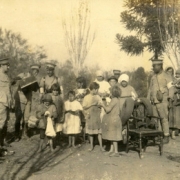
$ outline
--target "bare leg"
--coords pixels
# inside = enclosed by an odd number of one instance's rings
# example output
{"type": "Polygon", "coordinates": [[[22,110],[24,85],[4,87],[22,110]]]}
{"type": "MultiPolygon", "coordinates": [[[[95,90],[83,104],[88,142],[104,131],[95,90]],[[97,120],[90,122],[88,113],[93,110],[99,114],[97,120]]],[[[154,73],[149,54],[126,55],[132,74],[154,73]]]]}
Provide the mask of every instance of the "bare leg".
{"type": "Polygon", "coordinates": [[[112,141],[111,144],[109,153],[113,152],[114,151],[114,147],[112,141]]]}
{"type": "Polygon", "coordinates": [[[76,148],[75,141],[75,136],[73,134],[72,139],[72,144],[73,148],[76,148]]]}
{"type": "Polygon", "coordinates": [[[68,138],[69,139],[69,143],[68,148],[71,147],[72,143],[71,144],[72,136],[70,134],[68,138]]]}
{"type": "Polygon", "coordinates": [[[118,144],[116,141],[114,142],[113,143],[115,153],[118,153],[118,144]]]}
{"type": "Polygon", "coordinates": [[[37,152],[41,152],[42,150],[43,145],[44,141],[44,139],[40,139],[39,148],[37,152]]]}
{"type": "Polygon", "coordinates": [[[98,139],[101,151],[105,152],[103,151],[105,151],[102,145],[102,135],[100,134],[98,134],[98,139]]]}
{"type": "Polygon", "coordinates": [[[51,139],[53,138],[49,139],[50,147],[51,152],[55,151],[54,150],[53,145],[53,139],[51,139]]]}
{"type": "Polygon", "coordinates": [[[91,148],[88,150],[91,151],[93,150],[93,135],[89,135],[91,148]]]}

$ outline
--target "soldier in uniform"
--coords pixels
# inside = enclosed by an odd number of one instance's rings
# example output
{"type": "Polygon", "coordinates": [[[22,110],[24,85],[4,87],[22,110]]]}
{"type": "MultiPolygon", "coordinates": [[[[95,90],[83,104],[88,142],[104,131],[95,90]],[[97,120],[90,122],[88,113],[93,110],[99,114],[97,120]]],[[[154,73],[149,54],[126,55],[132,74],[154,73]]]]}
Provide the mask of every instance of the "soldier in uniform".
{"type": "Polygon", "coordinates": [[[152,60],[152,62],[154,74],[151,79],[148,95],[148,98],[151,102],[153,106],[153,115],[162,119],[159,121],[158,128],[164,132],[164,137],[163,141],[164,143],[168,143],[169,141],[169,132],[168,113],[168,105],[171,104],[171,103],[173,99],[173,94],[174,90],[172,81],[172,77],[169,76],[163,69],[163,61],[158,59],[154,59],[156,60],[152,60]]]}
{"type": "Polygon", "coordinates": [[[62,95],[63,88],[62,90],[61,82],[59,78],[55,76],[54,72],[56,65],[52,63],[46,63],[46,65],[47,75],[40,80],[40,93],[42,98],[43,94],[52,93],[52,89],[51,88],[53,84],[58,84],[59,86],[59,88],[62,95]]]}
{"type": "Polygon", "coordinates": [[[7,58],[4,58],[0,59],[0,147],[2,148],[4,145],[4,140],[6,136],[7,130],[7,123],[9,115],[9,109],[12,108],[13,108],[13,101],[11,91],[11,85],[9,77],[8,77],[7,73],[9,69],[9,59],[7,58]]]}
{"type": "Polygon", "coordinates": [[[113,73],[117,80],[118,78],[119,80],[120,74],[121,76],[121,71],[119,70],[113,70],[113,73]]]}

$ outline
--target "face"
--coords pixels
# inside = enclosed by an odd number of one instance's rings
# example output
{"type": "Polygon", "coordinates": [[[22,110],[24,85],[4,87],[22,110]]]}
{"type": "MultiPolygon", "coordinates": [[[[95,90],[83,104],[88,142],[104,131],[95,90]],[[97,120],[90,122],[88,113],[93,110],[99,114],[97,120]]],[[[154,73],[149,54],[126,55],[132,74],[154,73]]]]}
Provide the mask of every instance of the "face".
{"type": "Polygon", "coordinates": [[[78,82],[77,81],[76,85],[78,89],[82,88],[83,84],[84,83],[78,82]]]}
{"type": "Polygon", "coordinates": [[[47,71],[47,75],[50,77],[54,75],[54,70],[53,69],[49,69],[48,67],[47,71]]]}
{"type": "Polygon", "coordinates": [[[46,102],[45,100],[44,104],[47,108],[50,104],[50,102],[46,102]]]}
{"type": "Polygon", "coordinates": [[[4,73],[7,73],[9,70],[9,64],[5,64],[7,65],[1,65],[1,68],[4,73]]]}
{"type": "Polygon", "coordinates": [[[117,81],[116,83],[116,80],[112,79],[109,81],[109,83],[112,88],[115,84],[116,86],[117,81]]]}
{"type": "Polygon", "coordinates": [[[120,76],[120,74],[114,74],[114,75],[118,80],[120,76]]]}
{"type": "Polygon", "coordinates": [[[155,74],[159,74],[157,73],[161,72],[162,68],[162,64],[156,64],[154,65],[153,66],[153,70],[155,74]]]}
{"type": "Polygon", "coordinates": [[[92,91],[91,89],[91,93],[94,95],[97,95],[98,93],[98,89],[94,89],[92,91]]]}
{"type": "Polygon", "coordinates": [[[129,84],[125,81],[122,81],[121,83],[122,87],[125,87],[129,84]]]}
{"type": "Polygon", "coordinates": [[[39,73],[39,71],[37,69],[33,69],[32,72],[32,74],[35,78],[39,73]]]}
{"type": "Polygon", "coordinates": [[[69,101],[71,102],[75,100],[75,96],[73,94],[69,94],[69,101]]]}
{"type": "Polygon", "coordinates": [[[97,76],[97,80],[99,81],[103,81],[104,78],[101,76],[97,76]]]}
{"type": "Polygon", "coordinates": [[[57,96],[59,94],[58,91],[59,90],[53,90],[52,92],[54,96],[57,96]]]}
{"type": "Polygon", "coordinates": [[[167,74],[170,74],[168,75],[173,76],[173,69],[171,67],[169,70],[168,68],[167,74]]]}

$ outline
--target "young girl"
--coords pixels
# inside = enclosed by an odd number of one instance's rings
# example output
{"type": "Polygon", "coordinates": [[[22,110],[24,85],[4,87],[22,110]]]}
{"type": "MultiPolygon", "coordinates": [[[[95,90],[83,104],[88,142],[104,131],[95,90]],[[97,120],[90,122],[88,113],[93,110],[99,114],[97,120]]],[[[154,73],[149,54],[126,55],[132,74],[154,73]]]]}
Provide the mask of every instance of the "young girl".
{"type": "Polygon", "coordinates": [[[52,98],[53,102],[56,107],[57,111],[57,118],[55,119],[55,123],[56,137],[56,141],[57,139],[56,143],[59,144],[60,142],[60,136],[62,132],[62,128],[64,116],[64,103],[62,97],[60,96],[59,85],[57,84],[53,84],[51,88],[52,90],[52,98]]]}
{"type": "Polygon", "coordinates": [[[92,151],[94,147],[93,144],[93,137],[94,135],[98,135],[98,139],[100,146],[101,151],[105,151],[104,150],[102,146],[101,128],[101,121],[100,117],[101,109],[100,104],[101,106],[102,102],[101,98],[98,94],[99,84],[97,84],[96,82],[92,82],[90,86],[90,94],[86,95],[83,101],[83,107],[85,112],[86,120],[86,133],[89,134],[90,138],[90,142],[91,146],[89,150],[90,151],[92,151]]]}
{"type": "Polygon", "coordinates": [[[103,118],[102,123],[102,138],[110,141],[111,142],[111,146],[110,150],[107,154],[111,157],[117,157],[119,156],[118,149],[118,141],[121,141],[122,139],[122,125],[120,117],[120,97],[121,93],[120,92],[120,88],[117,86],[113,86],[111,89],[111,99],[112,97],[110,104],[107,106],[106,107],[103,103],[102,106],[106,113],[103,118]]]}
{"type": "Polygon", "coordinates": [[[72,147],[75,148],[76,148],[75,143],[75,136],[81,132],[81,128],[80,113],[82,111],[82,107],[80,103],[76,100],[75,99],[75,92],[73,91],[69,91],[68,96],[69,100],[65,102],[65,121],[63,125],[63,132],[69,136],[69,143],[68,147],[74,146],[72,147]]]}
{"type": "MultiPolygon", "coordinates": [[[[46,137],[45,133],[47,126],[47,118],[50,117],[51,117],[51,118],[54,124],[54,119],[57,118],[57,113],[56,108],[54,104],[52,104],[52,98],[50,94],[45,94],[47,95],[44,95],[43,99],[43,103],[39,105],[36,112],[36,116],[39,120],[40,137],[40,141],[39,148],[38,152],[42,151],[43,146],[45,137],[46,137]],[[48,114],[46,113],[48,110],[48,114]]],[[[52,137],[47,137],[49,142],[51,151],[54,151],[53,146],[53,141],[52,137]]]]}

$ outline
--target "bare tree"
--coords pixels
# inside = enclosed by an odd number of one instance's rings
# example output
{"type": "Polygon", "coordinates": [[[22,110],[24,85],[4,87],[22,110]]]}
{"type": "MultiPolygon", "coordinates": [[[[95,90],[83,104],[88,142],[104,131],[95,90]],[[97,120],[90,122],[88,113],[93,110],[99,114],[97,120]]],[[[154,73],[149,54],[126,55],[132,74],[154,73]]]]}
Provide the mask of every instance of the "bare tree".
{"type": "Polygon", "coordinates": [[[177,69],[179,66],[180,68],[180,1],[178,0],[160,0],[157,7],[158,21],[159,31],[161,43],[164,49],[164,51],[167,56],[171,62],[174,68],[177,69]]]}
{"type": "Polygon", "coordinates": [[[80,73],[79,72],[83,66],[86,58],[95,38],[95,32],[92,32],[91,28],[90,17],[90,12],[89,5],[87,1],[88,0],[80,0],[79,2],[79,6],[77,10],[71,12],[71,14],[70,19],[65,18],[64,20],[63,18],[62,25],[64,30],[64,34],[67,47],[71,62],[76,76],[80,73]]]}

